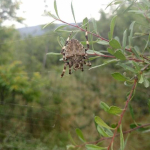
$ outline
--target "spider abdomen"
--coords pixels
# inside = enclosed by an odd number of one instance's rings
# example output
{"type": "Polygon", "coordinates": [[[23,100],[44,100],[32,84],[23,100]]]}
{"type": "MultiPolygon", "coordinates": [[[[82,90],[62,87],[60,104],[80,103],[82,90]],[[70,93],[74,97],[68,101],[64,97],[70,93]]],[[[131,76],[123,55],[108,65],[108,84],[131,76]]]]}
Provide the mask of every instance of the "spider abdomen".
{"type": "Polygon", "coordinates": [[[66,58],[74,56],[81,56],[85,55],[85,50],[83,46],[79,41],[75,39],[70,39],[72,40],[69,40],[67,45],[65,49],[65,54],[66,58]]]}

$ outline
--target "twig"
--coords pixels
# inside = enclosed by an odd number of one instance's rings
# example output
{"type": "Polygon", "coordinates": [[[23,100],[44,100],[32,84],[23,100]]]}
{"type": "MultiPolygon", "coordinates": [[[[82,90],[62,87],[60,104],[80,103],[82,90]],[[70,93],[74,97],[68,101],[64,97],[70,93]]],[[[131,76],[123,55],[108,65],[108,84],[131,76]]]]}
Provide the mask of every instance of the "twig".
{"type": "MultiPolygon", "coordinates": [[[[63,20],[54,18],[56,20],[66,24],[70,26],[71,26],[75,27],[81,30],[82,31],[86,32],[86,30],[82,28],[77,25],[71,24],[64,21],[63,20]]],[[[87,31],[88,34],[92,34],[92,35],[101,39],[102,40],[109,42],[109,40],[104,38],[97,34],[95,34],[89,31],[87,31]]],[[[131,49],[126,49],[128,48],[124,49],[129,52],[133,52],[132,51],[131,49]]]]}
{"type": "MultiPolygon", "coordinates": [[[[86,145],[87,144],[96,144],[100,142],[105,140],[109,140],[113,138],[111,137],[105,137],[103,138],[102,138],[96,141],[92,142],[87,142],[81,145],[76,145],[76,147],[82,147],[86,145]]],[[[127,134],[132,132],[140,128],[146,127],[150,126],[150,123],[143,125],[135,127],[135,128],[128,130],[123,132],[123,134],[127,134]]],[[[116,134],[115,137],[116,137],[120,136],[120,132],[119,134],[116,134]]]]}
{"type": "Polygon", "coordinates": [[[134,83],[130,93],[127,100],[123,111],[120,116],[120,121],[119,119],[118,124],[114,132],[114,134],[110,143],[107,149],[108,150],[109,150],[113,142],[116,135],[118,129],[122,122],[123,117],[126,110],[131,99],[132,99],[132,95],[136,87],[137,82],[138,80],[136,76],[134,82],[134,83]]]}
{"type": "MultiPolygon", "coordinates": [[[[107,55],[103,55],[95,53],[93,54],[87,54],[90,56],[97,56],[111,58],[117,58],[115,56],[107,55]]],[[[144,61],[139,59],[133,58],[127,58],[128,60],[132,60],[138,62],[144,62],[144,61]]]]}

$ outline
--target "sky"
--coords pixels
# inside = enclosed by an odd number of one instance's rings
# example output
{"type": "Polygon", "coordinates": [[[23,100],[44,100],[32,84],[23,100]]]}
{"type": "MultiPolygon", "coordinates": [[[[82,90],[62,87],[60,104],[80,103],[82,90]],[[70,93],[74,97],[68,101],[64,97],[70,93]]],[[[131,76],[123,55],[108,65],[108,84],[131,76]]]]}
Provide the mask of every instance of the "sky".
{"type": "MultiPolygon", "coordinates": [[[[59,15],[61,19],[67,22],[72,23],[74,22],[73,17],[71,11],[71,1],[72,1],[74,9],[76,20],[77,22],[81,22],[85,17],[91,18],[92,17],[98,20],[100,16],[99,11],[101,9],[102,9],[106,11],[107,12],[110,10],[108,9],[105,10],[105,9],[106,7],[112,0],[57,0],[57,6],[59,15]]],[[[6,21],[5,24],[6,25],[8,26],[14,24],[16,28],[19,28],[39,25],[46,24],[52,21],[53,21],[53,19],[49,17],[44,16],[44,10],[50,11],[51,13],[55,14],[54,5],[54,0],[21,0],[22,4],[20,6],[20,10],[17,11],[17,15],[22,17],[25,18],[24,24],[17,23],[13,21],[6,21]],[[47,4],[47,8],[46,6],[47,4]]]]}

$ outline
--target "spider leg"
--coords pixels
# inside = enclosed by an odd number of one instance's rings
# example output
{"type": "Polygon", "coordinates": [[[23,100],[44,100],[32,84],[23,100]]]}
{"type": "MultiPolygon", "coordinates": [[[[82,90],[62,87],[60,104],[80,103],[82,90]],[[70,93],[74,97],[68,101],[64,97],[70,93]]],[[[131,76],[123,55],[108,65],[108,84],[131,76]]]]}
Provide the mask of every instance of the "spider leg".
{"type": "Polygon", "coordinates": [[[69,62],[69,73],[71,76],[71,70],[72,64],[73,63],[69,62]]]}
{"type": "Polygon", "coordinates": [[[61,54],[64,54],[64,51],[67,44],[70,39],[71,35],[73,32],[74,31],[72,31],[66,41],[66,42],[61,51],[61,54]]]}
{"type": "Polygon", "coordinates": [[[83,66],[83,61],[80,61],[81,67],[81,71],[84,71],[83,66]]]}
{"type": "Polygon", "coordinates": [[[88,35],[87,28],[86,26],[86,30],[85,34],[87,47],[85,50],[86,52],[89,48],[88,35]]]}
{"type": "Polygon", "coordinates": [[[64,68],[63,71],[61,75],[61,79],[64,75],[66,70],[67,65],[69,65],[69,62],[67,62],[64,64],[64,68]]]}

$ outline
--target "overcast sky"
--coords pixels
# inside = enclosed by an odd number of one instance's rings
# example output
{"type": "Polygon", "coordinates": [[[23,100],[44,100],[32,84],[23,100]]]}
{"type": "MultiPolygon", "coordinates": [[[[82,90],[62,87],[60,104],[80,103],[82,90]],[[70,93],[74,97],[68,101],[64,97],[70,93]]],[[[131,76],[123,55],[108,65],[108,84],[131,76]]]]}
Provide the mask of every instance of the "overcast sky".
{"type": "MultiPolygon", "coordinates": [[[[14,21],[9,22],[5,22],[5,25],[8,25],[15,24],[16,28],[21,28],[27,26],[33,26],[38,25],[45,24],[52,21],[52,18],[43,16],[45,7],[47,9],[46,10],[51,12],[51,13],[55,14],[54,8],[53,6],[54,0],[21,0],[22,2],[20,9],[17,13],[17,15],[22,17],[25,18],[25,22],[24,20],[25,25],[13,22],[14,21]],[[46,7],[44,6],[46,5],[49,7],[46,7]]],[[[91,18],[92,17],[96,19],[99,19],[100,15],[99,14],[99,10],[102,9],[108,12],[108,8],[107,10],[105,10],[106,6],[113,0],[73,0],[73,5],[77,22],[81,22],[85,17],[91,18]]],[[[60,18],[68,22],[74,23],[71,11],[71,0],[57,0],[58,13],[59,13],[60,18]]]]}

